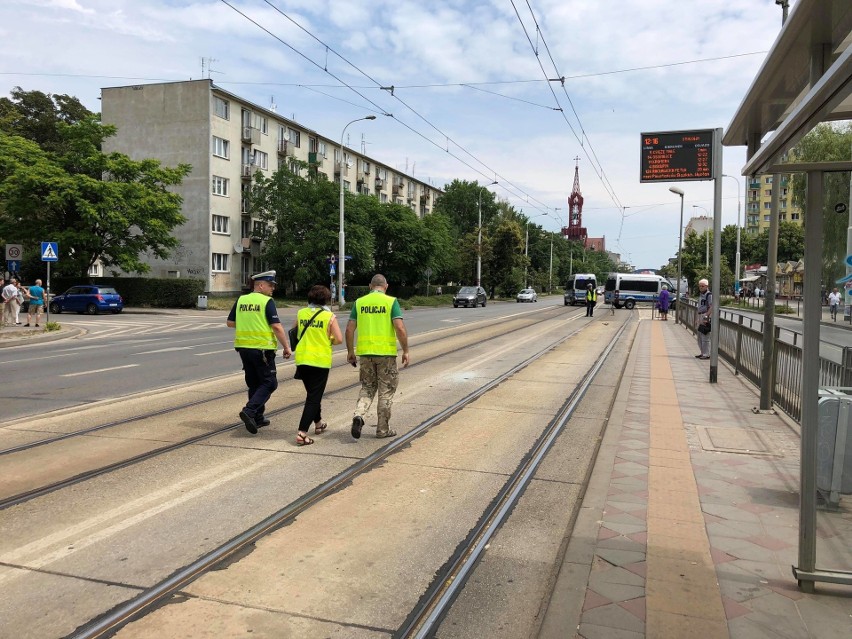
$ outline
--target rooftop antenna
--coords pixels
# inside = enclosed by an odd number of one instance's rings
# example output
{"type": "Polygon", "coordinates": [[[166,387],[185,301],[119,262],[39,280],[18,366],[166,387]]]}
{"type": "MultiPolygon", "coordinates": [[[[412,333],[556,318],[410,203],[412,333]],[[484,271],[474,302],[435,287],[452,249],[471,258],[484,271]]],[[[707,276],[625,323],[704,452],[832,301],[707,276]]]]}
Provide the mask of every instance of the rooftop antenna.
{"type": "Polygon", "coordinates": [[[270,110],[274,112],[278,111],[277,110],[277,106],[275,102],[274,95],[271,96],[270,106],[270,110]]]}
{"type": "Polygon", "coordinates": [[[212,69],[213,63],[220,60],[210,57],[207,58],[203,57],[201,59],[201,74],[203,79],[211,79],[211,73],[223,73],[212,69]]]}

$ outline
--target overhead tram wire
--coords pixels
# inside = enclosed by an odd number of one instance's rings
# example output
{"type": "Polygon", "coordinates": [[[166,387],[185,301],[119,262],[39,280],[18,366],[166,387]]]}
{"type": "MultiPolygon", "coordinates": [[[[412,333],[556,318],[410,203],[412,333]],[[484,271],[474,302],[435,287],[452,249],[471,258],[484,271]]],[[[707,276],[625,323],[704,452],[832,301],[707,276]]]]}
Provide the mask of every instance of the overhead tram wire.
{"type": "MultiPolygon", "coordinates": [[[[327,52],[331,53],[350,66],[381,89],[390,89],[390,95],[430,127],[442,136],[447,143],[451,143],[480,165],[486,169],[488,173],[483,173],[455,154],[450,152],[448,145],[445,147],[432,140],[392,114],[381,108],[383,114],[392,118],[414,133],[443,151],[487,180],[497,180],[505,190],[507,184],[547,208],[551,208],[513,183],[510,179],[496,171],[454,140],[394,93],[394,86],[381,83],[339,53],[276,6],[269,0],[261,0],[266,4],[324,47],[327,52]]],[[[286,43],[243,13],[236,9],[226,0],[219,0],[277,39],[290,49],[296,51],[292,46],[286,43]]],[[[300,52],[297,53],[339,81],[341,81],[326,68],[322,67],[300,52]]],[[[344,83],[345,86],[362,97],[365,97],[348,84],[344,83]]],[[[368,99],[371,104],[376,104],[368,99]]]]}
{"type": "Polygon", "coordinates": [[[578,135],[574,127],[568,119],[563,109],[559,109],[564,120],[582,148],[586,150],[586,141],[591,152],[593,161],[592,167],[613,202],[619,208],[623,208],[618,197],[598,158],[591,141],[584,129],[581,121],[564,86],[564,77],[560,74],[557,66],[551,56],[542,32],[528,1],[527,2],[537,33],[540,37],[557,75],[557,79],[551,79],[543,65],[537,48],[532,40],[514,1],[511,2],[518,20],[535,56],[544,77],[548,79],[548,85],[557,105],[562,106],[552,86],[552,81],[559,81],[566,96],[582,133],[582,136],[578,135]]]}

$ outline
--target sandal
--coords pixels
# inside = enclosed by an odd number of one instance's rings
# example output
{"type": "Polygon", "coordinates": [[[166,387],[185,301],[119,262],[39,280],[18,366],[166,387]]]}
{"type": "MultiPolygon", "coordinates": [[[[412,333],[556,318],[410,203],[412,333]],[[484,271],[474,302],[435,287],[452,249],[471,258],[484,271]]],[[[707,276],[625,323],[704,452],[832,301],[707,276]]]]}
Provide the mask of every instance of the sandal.
{"type": "Polygon", "coordinates": [[[321,422],[315,423],[315,429],[314,431],[316,435],[317,435],[321,434],[327,429],[328,425],[326,422],[322,421],[321,422]]]}
{"type": "Polygon", "coordinates": [[[310,445],[314,443],[314,440],[307,435],[307,433],[303,433],[299,432],[297,435],[296,440],[297,445],[300,446],[310,445]]]}

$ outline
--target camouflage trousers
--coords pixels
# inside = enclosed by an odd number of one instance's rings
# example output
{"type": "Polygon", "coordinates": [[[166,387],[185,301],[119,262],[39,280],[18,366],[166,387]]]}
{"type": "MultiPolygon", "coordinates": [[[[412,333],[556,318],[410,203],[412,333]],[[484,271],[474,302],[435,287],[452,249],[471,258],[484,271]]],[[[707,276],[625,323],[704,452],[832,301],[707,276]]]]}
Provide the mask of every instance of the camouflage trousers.
{"type": "Polygon", "coordinates": [[[363,418],[378,393],[378,400],[377,407],[378,421],[377,434],[387,433],[389,429],[389,423],[394,395],[397,389],[399,376],[396,357],[372,356],[361,356],[359,361],[361,387],[355,411],[355,415],[363,418]]]}

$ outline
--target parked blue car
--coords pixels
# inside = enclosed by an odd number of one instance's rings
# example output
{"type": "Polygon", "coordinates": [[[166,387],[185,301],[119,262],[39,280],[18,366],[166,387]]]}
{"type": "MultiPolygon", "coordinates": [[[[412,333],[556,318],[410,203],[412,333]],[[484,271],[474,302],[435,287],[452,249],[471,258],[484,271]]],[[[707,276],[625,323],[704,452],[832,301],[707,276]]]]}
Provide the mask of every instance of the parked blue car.
{"type": "Polygon", "coordinates": [[[62,294],[54,297],[51,301],[49,307],[51,313],[74,312],[93,315],[103,312],[120,313],[124,307],[124,302],[122,298],[114,288],[94,285],[79,285],[72,287],[62,294]]]}

